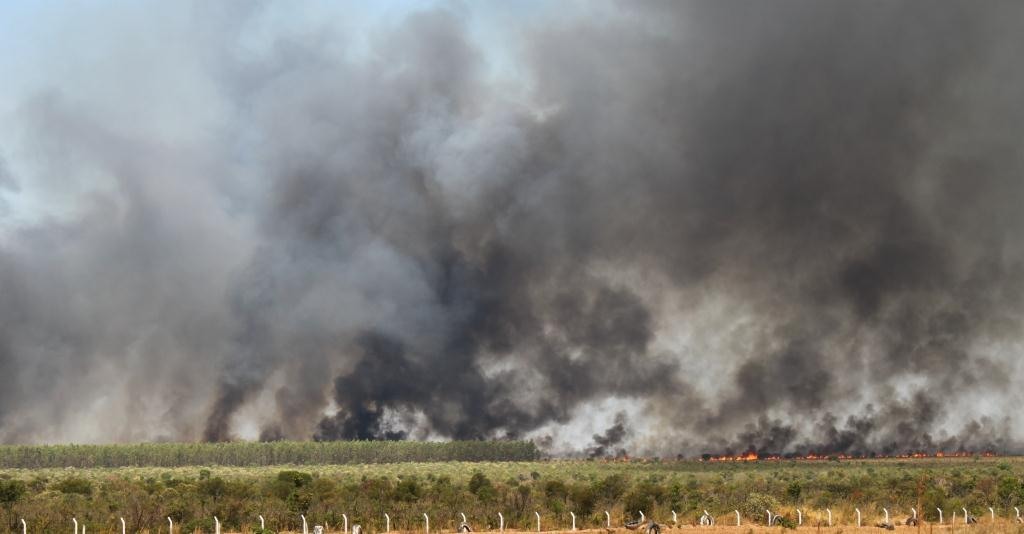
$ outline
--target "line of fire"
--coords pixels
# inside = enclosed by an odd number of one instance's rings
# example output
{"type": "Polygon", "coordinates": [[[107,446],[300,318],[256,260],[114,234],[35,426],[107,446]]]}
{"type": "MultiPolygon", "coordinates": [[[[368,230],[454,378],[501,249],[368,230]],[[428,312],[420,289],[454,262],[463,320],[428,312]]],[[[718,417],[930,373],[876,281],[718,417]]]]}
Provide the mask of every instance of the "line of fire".
{"type": "Polygon", "coordinates": [[[785,454],[761,453],[754,451],[750,451],[740,454],[705,454],[701,456],[700,461],[707,462],[746,462],[791,460],[824,461],[886,459],[910,459],[943,458],[992,457],[998,456],[995,452],[989,451],[978,452],[964,451],[946,452],[942,451],[932,452],[919,452],[891,455],[877,453],[855,454],[817,454],[813,453],[803,454],[785,454]]]}

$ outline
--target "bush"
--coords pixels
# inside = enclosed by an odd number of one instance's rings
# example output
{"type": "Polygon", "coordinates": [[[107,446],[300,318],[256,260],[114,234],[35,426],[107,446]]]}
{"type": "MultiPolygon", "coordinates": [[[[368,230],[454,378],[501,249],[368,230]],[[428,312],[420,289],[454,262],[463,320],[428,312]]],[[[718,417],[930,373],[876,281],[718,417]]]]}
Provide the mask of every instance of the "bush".
{"type": "Polygon", "coordinates": [[[568,495],[568,489],[565,483],[560,480],[549,480],[544,485],[545,496],[550,500],[555,500],[561,502],[566,502],[568,495]]]}
{"type": "Polygon", "coordinates": [[[593,513],[597,500],[596,495],[591,486],[582,484],[573,485],[570,491],[571,498],[573,502],[576,513],[582,516],[587,516],[593,513]]]}
{"type": "Polygon", "coordinates": [[[791,502],[796,503],[800,498],[802,491],[802,486],[799,481],[794,481],[787,486],[786,493],[787,496],[791,502]]]}
{"type": "Polygon", "coordinates": [[[3,505],[8,506],[18,501],[23,497],[27,490],[25,483],[19,480],[4,480],[0,479],[0,501],[3,505]]]}
{"type": "Polygon", "coordinates": [[[206,478],[205,479],[201,477],[197,490],[201,496],[210,498],[215,501],[223,496],[226,491],[227,485],[225,481],[220,477],[206,478]]]}
{"type": "Polygon", "coordinates": [[[56,483],[53,488],[58,491],[65,494],[77,494],[87,496],[92,495],[92,484],[89,480],[82,478],[73,477],[64,479],[56,483]]]}
{"type": "Polygon", "coordinates": [[[607,502],[612,502],[618,500],[625,492],[628,487],[628,482],[624,476],[620,474],[615,474],[606,477],[595,484],[595,491],[599,498],[607,502]]]}
{"type": "Polygon", "coordinates": [[[779,510],[779,501],[773,496],[761,493],[751,493],[742,504],[741,509],[742,513],[747,517],[754,518],[759,522],[767,522],[766,510],[771,510],[775,511],[779,510]]]}
{"type": "Polygon", "coordinates": [[[404,502],[415,502],[419,500],[423,492],[416,477],[409,477],[400,481],[397,485],[395,491],[395,496],[396,500],[404,502]]]}
{"type": "Polygon", "coordinates": [[[664,490],[660,485],[650,482],[644,482],[639,484],[629,493],[624,497],[624,505],[627,516],[638,516],[640,511],[650,514],[654,508],[655,504],[661,500],[664,494],[664,490]]]}
{"type": "Polygon", "coordinates": [[[477,471],[472,476],[468,484],[468,488],[470,492],[477,496],[480,501],[488,503],[495,501],[497,497],[497,492],[490,480],[481,472],[477,471]]]}

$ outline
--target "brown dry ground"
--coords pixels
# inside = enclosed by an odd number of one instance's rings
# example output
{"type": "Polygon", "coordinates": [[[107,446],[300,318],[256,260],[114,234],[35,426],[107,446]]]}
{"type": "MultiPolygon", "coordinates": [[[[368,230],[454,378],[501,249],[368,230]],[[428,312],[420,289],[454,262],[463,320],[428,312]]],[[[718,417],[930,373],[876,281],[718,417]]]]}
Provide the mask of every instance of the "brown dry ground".
{"type": "MultiPolygon", "coordinates": [[[[889,531],[876,527],[835,526],[829,527],[803,526],[793,530],[788,530],[781,527],[766,527],[762,525],[750,524],[751,525],[734,526],[717,525],[713,527],[687,526],[663,529],[663,533],[692,534],[786,534],[791,532],[809,534],[881,534],[889,531]]],[[[1019,525],[1003,520],[998,520],[994,523],[986,522],[968,526],[961,524],[953,525],[923,524],[919,527],[897,526],[893,532],[908,534],[1001,534],[1005,533],[1024,534],[1024,525],[1019,525]]],[[[543,534],[636,534],[636,531],[621,529],[594,529],[571,531],[543,531],[543,534]]],[[[423,530],[411,531],[394,531],[390,534],[424,534],[423,530]]],[[[505,534],[536,534],[536,531],[520,531],[506,530],[505,534]]],[[[430,534],[454,534],[450,531],[436,531],[432,529],[430,534]]],[[[481,531],[490,534],[496,534],[498,531],[481,531]]],[[[278,534],[300,534],[302,533],[282,532],[278,534]]],[[[341,534],[332,529],[329,534],[341,534]]]]}

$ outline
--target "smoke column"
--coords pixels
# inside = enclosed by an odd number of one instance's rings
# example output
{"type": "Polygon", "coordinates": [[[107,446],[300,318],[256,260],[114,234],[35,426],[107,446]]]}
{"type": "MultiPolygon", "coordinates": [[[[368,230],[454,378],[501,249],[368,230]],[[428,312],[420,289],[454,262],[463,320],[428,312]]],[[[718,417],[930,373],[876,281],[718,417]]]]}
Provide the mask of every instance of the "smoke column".
{"type": "Polygon", "coordinates": [[[0,98],[0,443],[271,439],[535,439],[554,454],[695,454],[724,451],[887,453],[965,449],[1019,451],[1024,434],[1009,423],[1021,403],[1024,231],[1024,80],[1018,66],[1024,6],[1017,2],[593,2],[542,7],[446,4],[373,16],[324,7],[291,8],[283,3],[183,2],[80,7],[37,22],[41,41],[30,61],[5,63],[17,80],[0,98]]]}

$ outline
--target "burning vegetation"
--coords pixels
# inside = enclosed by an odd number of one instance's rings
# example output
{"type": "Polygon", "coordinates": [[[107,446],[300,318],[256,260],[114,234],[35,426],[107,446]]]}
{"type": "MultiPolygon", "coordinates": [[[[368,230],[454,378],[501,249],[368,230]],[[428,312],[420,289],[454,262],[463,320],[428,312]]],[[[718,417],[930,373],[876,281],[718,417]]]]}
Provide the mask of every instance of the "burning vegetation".
{"type": "Polygon", "coordinates": [[[997,453],[989,451],[977,452],[964,451],[946,452],[942,451],[930,452],[917,452],[891,455],[876,453],[854,454],[839,453],[835,454],[823,454],[811,453],[801,454],[793,453],[787,454],[761,453],[752,451],[740,454],[704,454],[700,457],[700,461],[707,462],[746,462],[792,460],[819,461],[857,460],[878,459],[914,459],[937,458],[998,457],[997,453]]]}

